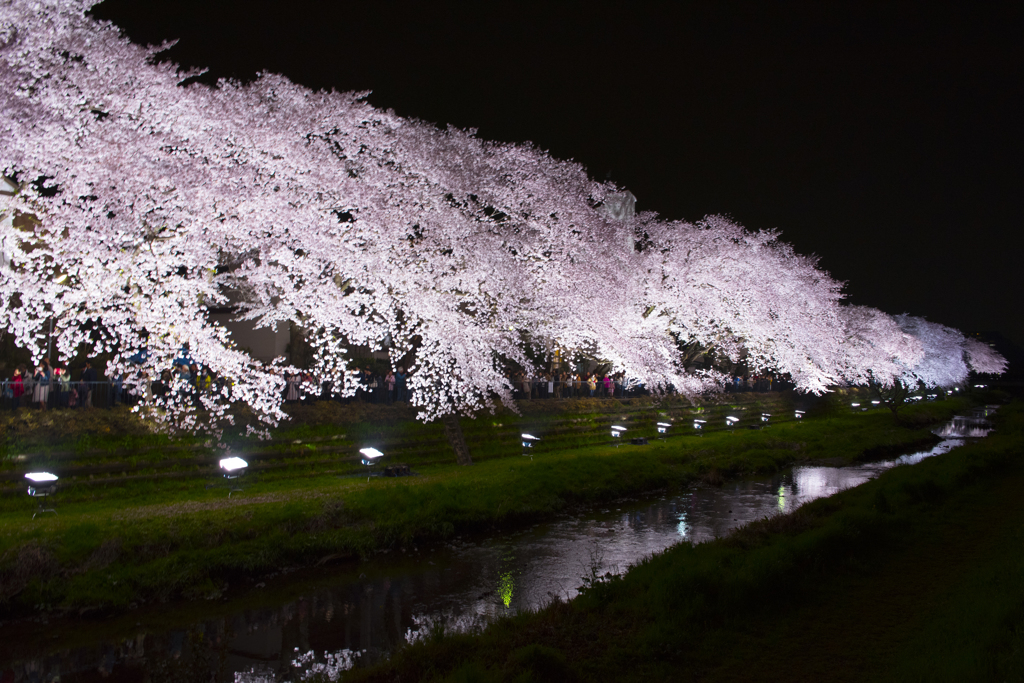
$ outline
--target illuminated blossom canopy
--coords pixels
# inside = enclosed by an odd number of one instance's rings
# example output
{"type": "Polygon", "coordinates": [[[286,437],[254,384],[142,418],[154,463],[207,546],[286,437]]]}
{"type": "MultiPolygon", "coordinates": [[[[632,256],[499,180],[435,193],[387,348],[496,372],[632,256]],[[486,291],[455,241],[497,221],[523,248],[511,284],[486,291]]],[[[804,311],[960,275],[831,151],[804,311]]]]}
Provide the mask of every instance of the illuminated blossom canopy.
{"type": "Polygon", "coordinates": [[[861,306],[847,306],[843,308],[844,326],[847,335],[845,346],[848,362],[844,378],[851,384],[862,385],[873,382],[886,387],[903,378],[908,369],[919,365],[925,357],[925,350],[920,340],[909,331],[905,331],[893,317],[877,309],[861,306]]]}
{"type": "Polygon", "coordinates": [[[921,384],[927,387],[950,388],[965,381],[970,371],[986,374],[1000,374],[1005,371],[1007,363],[1003,357],[987,345],[976,340],[967,338],[957,330],[922,318],[903,314],[894,318],[902,330],[916,339],[921,344],[922,356],[918,362],[906,364],[900,378],[906,385],[913,386],[921,384]]]}
{"type": "MultiPolygon", "coordinates": [[[[165,48],[132,45],[114,26],[86,17],[92,0],[15,0],[0,7],[0,169],[19,182],[19,192],[3,199],[0,323],[40,359],[52,321],[59,356],[109,353],[108,374],[125,373],[129,387],[154,378],[184,352],[229,381],[221,391],[201,394],[201,407],[174,390],[146,407],[169,426],[188,429],[230,421],[229,405],[241,400],[268,426],[281,419],[284,360],[264,365],[237,348],[224,328],[209,319],[208,308],[230,305],[259,327],[290,321],[308,331],[317,375],[341,387],[351,347],[388,348],[392,358],[415,357],[410,383],[422,420],[461,414],[512,401],[508,362],[530,369],[528,346],[542,340],[568,352],[584,349],[611,362],[628,380],[693,396],[720,385],[720,374],[688,371],[680,348],[697,343],[758,369],[787,373],[802,391],[874,377],[891,382],[908,367],[932,381],[925,328],[898,324],[881,312],[841,306],[841,285],[770,232],[750,232],[719,216],[690,224],[632,212],[632,195],[588,177],[584,168],[531,146],[482,141],[471,131],[444,129],[373,108],[360,93],[314,92],[275,74],[261,74],[251,83],[183,84],[191,75],[157,58],[165,48]]],[[[966,346],[971,361],[995,368],[999,360],[966,346]]]]}

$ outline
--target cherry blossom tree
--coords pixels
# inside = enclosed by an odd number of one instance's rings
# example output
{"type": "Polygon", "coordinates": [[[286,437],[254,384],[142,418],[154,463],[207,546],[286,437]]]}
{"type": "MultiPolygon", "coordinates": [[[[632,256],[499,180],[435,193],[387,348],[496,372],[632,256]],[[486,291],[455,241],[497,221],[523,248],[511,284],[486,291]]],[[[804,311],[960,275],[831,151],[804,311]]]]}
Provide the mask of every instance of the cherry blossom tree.
{"type": "Polygon", "coordinates": [[[421,420],[443,419],[461,462],[470,462],[457,419],[502,403],[514,408],[506,364],[532,368],[527,349],[531,339],[544,339],[566,351],[588,349],[614,364],[631,381],[693,397],[721,385],[716,372],[688,373],[682,348],[696,343],[761,369],[787,373],[802,391],[820,392],[832,384],[874,377],[887,381],[918,363],[915,348],[885,315],[843,308],[841,285],[770,232],[752,233],[720,216],[689,224],[634,212],[632,195],[588,177],[585,169],[529,145],[482,141],[471,131],[444,129],[372,108],[359,93],[313,92],[275,74],[262,74],[249,84],[182,85],[192,75],[158,59],[163,46],[145,48],[129,43],[115,27],[85,16],[92,0],[15,0],[0,6],[0,170],[20,182],[17,195],[0,199],[0,230],[5,265],[0,270],[1,322],[39,359],[51,323],[62,359],[80,352],[113,354],[107,372],[127,374],[126,384],[140,388],[170,365],[183,349],[229,382],[196,400],[178,386],[144,407],[170,428],[191,429],[231,422],[230,405],[247,403],[265,426],[280,421],[284,360],[264,365],[238,350],[226,330],[208,318],[209,307],[230,305],[257,327],[293,323],[308,331],[317,374],[343,393],[355,390],[342,382],[354,348],[388,349],[393,361],[412,361],[411,389],[421,420]]]}
{"type": "Polygon", "coordinates": [[[970,369],[978,374],[1001,375],[1006,371],[1008,364],[1005,358],[990,346],[976,339],[966,337],[963,347],[970,369]]]}
{"type": "MultiPolygon", "coordinates": [[[[498,397],[511,401],[496,355],[523,363],[520,331],[538,316],[558,317],[551,294],[537,282],[560,239],[556,224],[582,212],[608,223],[596,209],[609,186],[591,182],[578,165],[559,162],[528,146],[482,143],[469,132],[439,129],[372,109],[354,94],[312,93],[270,74],[247,86],[224,82],[215,89],[177,85],[187,75],[154,60],[159,48],[142,49],[123,40],[115,29],[84,17],[88,2],[12,3],[3,8],[4,169],[22,179],[45,178],[45,184],[24,183],[5,213],[39,217],[30,233],[7,224],[3,239],[10,256],[3,287],[6,321],[22,343],[41,355],[42,329],[53,322],[64,358],[84,346],[92,352],[114,351],[113,371],[129,371],[145,346],[144,369],[151,378],[187,345],[192,355],[233,382],[232,392],[202,397],[207,415],[224,416],[228,400],[245,400],[268,425],[279,419],[280,368],[266,368],[234,349],[224,329],[207,320],[206,308],[233,300],[256,325],[295,321],[314,331],[324,369],[346,367],[336,356],[340,349],[395,340],[398,353],[416,350],[415,395],[426,419],[474,411],[498,397]]],[[[156,405],[178,427],[197,426],[198,412],[174,390],[156,405]]]]}
{"type": "Polygon", "coordinates": [[[843,375],[847,383],[854,385],[876,385],[889,388],[902,379],[907,369],[917,366],[925,358],[923,344],[913,335],[904,331],[893,317],[877,309],[861,306],[844,306],[842,310],[846,338],[843,348],[847,358],[843,375]]]}
{"type": "Polygon", "coordinates": [[[860,370],[850,374],[855,383],[868,384],[895,415],[911,393],[919,389],[950,389],[963,383],[971,371],[1000,374],[1006,369],[1006,359],[986,345],[965,337],[958,330],[917,317],[904,314],[892,317],[873,309],[850,307],[847,312],[847,327],[853,334],[849,348],[851,352],[851,366],[860,370]]]}

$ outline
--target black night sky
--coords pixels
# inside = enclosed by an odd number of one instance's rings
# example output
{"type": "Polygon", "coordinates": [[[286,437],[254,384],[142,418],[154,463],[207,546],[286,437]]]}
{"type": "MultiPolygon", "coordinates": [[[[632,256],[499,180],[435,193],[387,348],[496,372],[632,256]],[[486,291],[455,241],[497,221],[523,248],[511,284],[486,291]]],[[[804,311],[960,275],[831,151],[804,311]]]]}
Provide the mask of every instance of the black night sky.
{"type": "Polygon", "coordinates": [[[312,89],[371,90],[370,103],[406,116],[478,130],[483,138],[533,142],[558,157],[580,160],[597,179],[610,178],[638,196],[638,209],[693,221],[713,212],[727,214],[751,229],[778,228],[799,252],[819,254],[824,267],[846,284],[850,300],[894,313],[909,312],[968,331],[998,331],[1024,346],[1022,315],[1024,147],[1022,131],[1022,6],[964,5],[958,10],[936,11],[936,4],[799,3],[765,6],[717,3],[640,5],[475,3],[398,5],[378,2],[285,3],[107,0],[93,14],[116,22],[136,42],[180,41],[166,56],[184,65],[210,67],[212,77],[250,78],[259,70],[279,72],[312,89]]]}

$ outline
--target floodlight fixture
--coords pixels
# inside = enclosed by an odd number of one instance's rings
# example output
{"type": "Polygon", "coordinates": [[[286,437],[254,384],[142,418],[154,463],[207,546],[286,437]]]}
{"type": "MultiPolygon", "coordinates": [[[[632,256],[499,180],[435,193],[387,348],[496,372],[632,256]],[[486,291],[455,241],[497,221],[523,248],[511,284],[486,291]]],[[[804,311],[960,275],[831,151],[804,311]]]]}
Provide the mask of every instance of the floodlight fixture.
{"type": "Polygon", "coordinates": [[[795,419],[802,419],[805,413],[805,411],[801,410],[795,410],[795,419]]]}
{"type": "Polygon", "coordinates": [[[736,425],[739,421],[739,418],[732,416],[727,416],[726,419],[727,426],[732,427],[736,425]]]}
{"type": "MultiPolygon", "coordinates": [[[[224,470],[224,478],[228,480],[236,480],[245,474],[247,470],[248,464],[245,460],[236,456],[222,459],[219,462],[220,469],[224,470]]],[[[230,488],[228,496],[230,498],[233,492],[242,492],[241,487],[230,488]]]]}
{"type": "Polygon", "coordinates": [[[377,449],[370,447],[360,449],[360,453],[367,459],[374,460],[383,456],[383,453],[377,449]]]}
{"type": "MultiPolygon", "coordinates": [[[[628,430],[624,427],[616,425],[611,425],[611,435],[614,439],[618,439],[621,437],[621,433],[628,430]]],[[[616,447],[619,445],[619,441],[615,441],[616,447]]]]}
{"type": "Polygon", "coordinates": [[[662,434],[666,434],[668,429],[673,426],[671,423],[657,422],[656,425],[658,433],[662,434]]]}
{"type": "Polygon", "coordinates": [[[767,423],[770,421],[771,415],[770,413],[762,413],[761,416],[761,421],[765,423],[767,423]]]}
{"type": "Polygon", "coordinates": [[[384,454],[376,448],[366,447],[359,450],[362,455],[361,463],[369,468],[367,482],[369,480],[372,473],[372,469],[376,463],[384,454]]]}
{"type": "Polygon", "coordinates": [[[857,402],[853,402],[852,404],[851,402],[851,406],[855,408],[858,407],[860,407],[861,404],[857,402]]]}
{"type": "Polygon", "coordinates": [[[880,405],[880,401],[878,400],[872,400],[871,403],[876,406],[879,405],[880,405]]]}
{"type": "Polygon", "coordinates": [[[706,420],[698,419],[694,419],[693,425],[695,430],[701,430],[703,429],[703,425],[706,424],[706,420]]]}
{"type": "Polygon", "coordinates": [[[239,457],[228,457],[230,458],[220,459],[219,464],[220,468],[223,469],[229,473],[235,473],[239,470],[244,470],[249,465],[245,460],[239,457]]]}
{"type": "Polygon", "coordinates": [[[977,384],[973,386],[975,387],[973,388],[985,388],[988,386],[984,384],[977,384]]]}
{"type": "Polygon", "coordinates": [[[523,449],[522,455],[532,457],[533,442],[541,440],[540,438],[528,433],[522,433],[521,436],[522,449],[523,449]]]}
{"type": "Polygon", "coordinates": [[[33,515],[33,520],[38,515],[47,512],[51,512],[57,515],[55,508],[43,508],[43,498],[53,495],[56,492],[58,477],[52,473],[46,472],[32,472],[25,475],[32,483],[27,490],[28,495],[38,500],[38,508],[33,515]]]}

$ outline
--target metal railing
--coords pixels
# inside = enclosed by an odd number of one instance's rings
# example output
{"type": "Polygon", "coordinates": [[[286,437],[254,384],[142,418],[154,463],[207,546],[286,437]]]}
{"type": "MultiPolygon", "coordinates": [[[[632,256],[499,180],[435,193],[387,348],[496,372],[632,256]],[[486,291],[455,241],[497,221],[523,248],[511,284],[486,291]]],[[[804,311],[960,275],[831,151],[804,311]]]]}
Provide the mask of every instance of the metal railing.
{"type": "MultiPolygon", "coordinates": [[[[584,398],[631,398],[650,395],[643,385],[630,385],[617,380],[597,378],[593,381],[583,380],[512,379],[513,399],[520,400],[573,399],[584,398]]],[[[119,405],[135,405],[141,398],[136,389],[124,386],[121,382],[105,380],[93,382],[51,382],[46,389],[45,403],[48,408],[107,408],[119,405]]],[[[360,401],[368,403],[387,404],[410,401],[413,391],[410,387],[397,384],[391,389],[380,379],[375,387],[359,384],[354,397],[344,398],[332,395],[330,382],[319,383],[319,392],[306,381],[291,396],[298,396],[298,401],[307,402],[330,400],[342,402],[360,401]]],[[[0,411],[21,407],[38,407],[39,398],[33,381],[23,383],[24,393],[19,397],[13,396],[14,384],[11,380],[0,381],[0,411]]],[[[727,392],[757,392],[780,391],[790,388],[790,384],[777,380],[742,383],[731,382],[724,385],[727,392]]],[[[184,390],[198,393],[210,390],[210,387],[197,387],[193,385],[184,390]]],[[[287,401],[290,392],[286,389],[284,393],[287,401]]],[[[155,382],[152,391],[160,391],[155,382]]]]}
{"type": "Polygon", "coordinates": [[[45,393],[45,403],[47,408],[84,408],[89,407],[106,408],[121,404],[134,405],[140,398],[133,394],[119,382],[106,381],[61,383],[51,381],[45,388],[45,392],[38,392],[36,382],[28,382],[23,384],[24,393],[19,397],[14,396],[15,383],[6,379],[0,386],[0,409],[11,409],[19,407],[38,407],[43,393],[45,393]]]}

